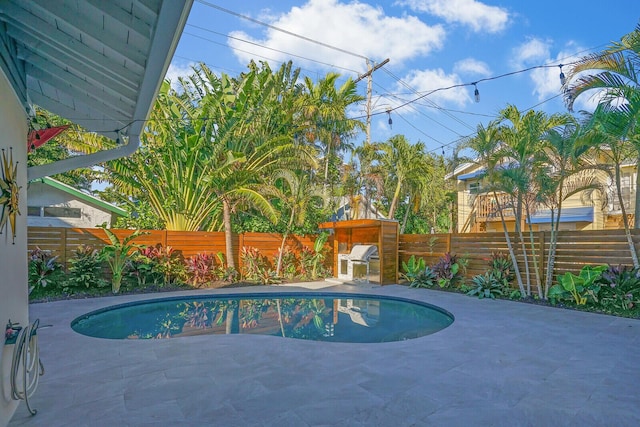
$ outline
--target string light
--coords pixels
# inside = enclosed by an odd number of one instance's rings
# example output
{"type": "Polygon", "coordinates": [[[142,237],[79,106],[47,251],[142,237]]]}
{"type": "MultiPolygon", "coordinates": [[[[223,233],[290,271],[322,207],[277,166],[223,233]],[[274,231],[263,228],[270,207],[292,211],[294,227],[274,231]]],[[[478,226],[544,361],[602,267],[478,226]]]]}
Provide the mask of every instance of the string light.
{"type": "Polygon", "coordinates": [[[393,122],[391,117],[390,115],[391,111],[390,109],[386,111],[388,115],[388,123],[390,128],[392,128],[392,124],[393,122]]]}
{"type": "Polygon", "coordinates": [[[559,76],[560,80],[562,86],[564,86],[566,82],[566,78],[565,75],[562,70],[563,64],[559,64],[558,67],[560,68],[560,72],[559,76]]]}
{"type": "Polygon", "coordinates": [[[479,103],[480,101],[480,96],[479,91],[477,87],[477,83],[475,82],[474,81],[473,85],[475,89],[474,92],[474,98],[476,103],[479,103]]]}

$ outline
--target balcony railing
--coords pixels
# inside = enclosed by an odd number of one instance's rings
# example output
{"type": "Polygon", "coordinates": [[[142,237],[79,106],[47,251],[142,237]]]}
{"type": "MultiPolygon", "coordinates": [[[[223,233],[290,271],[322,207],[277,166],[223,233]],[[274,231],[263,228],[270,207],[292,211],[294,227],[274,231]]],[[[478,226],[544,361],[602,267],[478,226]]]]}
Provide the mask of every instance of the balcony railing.
{"type": "Polygon", "coordinates": [[[485,221],[498,220],[500,219],[500,214],[498,210],[498,205],[502,208],[504,217],[507,218],[512,218],[515,216],[513,210],[510,206],[511,202],[508,195],[497,195],[498,204],[494,195],[480,194],[471,194],[470,192],[468,199],[468,205],[473,208],[476,221],[481,220],[485,221]]]}

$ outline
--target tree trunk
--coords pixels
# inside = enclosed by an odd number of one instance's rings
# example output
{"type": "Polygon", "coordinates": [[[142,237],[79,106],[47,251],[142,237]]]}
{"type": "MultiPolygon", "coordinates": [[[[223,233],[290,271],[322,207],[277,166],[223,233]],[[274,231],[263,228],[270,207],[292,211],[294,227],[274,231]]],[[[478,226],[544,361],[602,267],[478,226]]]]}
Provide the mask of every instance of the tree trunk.
{"type": "Polygon", "coordinates": [[[522,230],[522,208],[523,204],[522,195],[519,193],[518,195],[515,216],[515,225],[517,236],[520,241],[521,249],[523,253],[523,258],[525,267],[526,281],[526,292],[527,296],[531,296],[531,290],[530,273],[526,243],[522,230]]]}
{"type": "Polygon", "coordinates": [[[280,275],[281,266],[282,262],[282,257],[285,244],[295,216],[295,211],[293,208],[291,214],[286,230],[283,234],[283,236],[277,261],[276,272],[276,276],[279,277],[280,275]]]}
{"type": "Polygon", "coordinates": [[[403,234],[408,220],[409,213],[411,202],[411,197],[409,197],[407,207],[400,230],[400,234],[403,234]]]}
{"type": "MultiPolygon", "coordinates": [[[[640,265],[631,233],[629,223],[623,198],[621,188],[621,180],[620,165],[616,162],[615,169],[616,189],[618,197],[619,202],[621,207],[621,212],[625,231],[625,235],[628,243],[634,267],[636,268],[640,267],[640,265]]],[[[637,221],[638,215],[635,215],[636,220],[634,223],[637,221]]],[[[636,206],[638,202],[636,199],[636,206]]]]}
{"type": "Polygon", "coordinates": [[[231,212],[231,208],[227,199],[224,197],[222,201],[223,205],[223,220],[225,236],[225,246],[227,262],[227,267],[235,269],[234,252],[232,237],[231,212]]]}
{"type": "Polygon", "coordinates": [[[391,204],[389,212],[389,219],[393,219],[394,217],[396,207],[399,199],[401,187],[401,182],[399,179],[398,181],[391,204]]]}
{"type": "MultiPolygon", "coordinates": [[[[634,229],[640,229],[640,173],[636,173],[636,189],[634,211],[634,229]]],[[[636,165],[640,165],[640,152],[636,161],[636,165]]]]}
{"type": "Polygon", "coordinates": [[[498,197],[495,191],[493,193],[497,208],[500,215],[502,225],[504,230],[505,238],[513,265],[514,271],[521,295],[522,299],[525,295],[525,291],[520,271],[518,265],[517,260],[509,234],[507,228],[502,209],[499,202],[498,197]]]}
{"type": "Polygon", "coordinates": [[[526,216],[528,223],[529,239],[530,241],[531,253],[533,260],[535,276],[536,281],[536,285],[538,289],[538,295],[542,300],[543,296],[541,278],[540,276],[538,260],[536,251],[532,224],[531,223],[531,216],[529,206],[527,203],[525,207],[526,212],[526,216]]]}

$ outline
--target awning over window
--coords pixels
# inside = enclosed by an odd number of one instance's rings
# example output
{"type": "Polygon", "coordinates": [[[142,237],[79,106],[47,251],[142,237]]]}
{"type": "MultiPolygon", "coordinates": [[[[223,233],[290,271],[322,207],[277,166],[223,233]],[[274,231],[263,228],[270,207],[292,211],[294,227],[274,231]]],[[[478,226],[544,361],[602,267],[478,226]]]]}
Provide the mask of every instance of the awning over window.
{"type": "Polygon", "coordinates": [[[469,173],[460,175],[456,178],[459,180],[464,181],[476,178],[481,177],[486,174],[486,170],[484,169],[479,169],[479,170],[469,173]]]}
{"type": "MultiPolygon", "coordinates": [[[[562,208],[560,222],[593,222],[594,214],[594,208],[590,206],[588,207],[562,208]]],[[[532,224],[551,223],[551,210],[541,210],[532,215],[530,223],[532,224]]],[[[557,212],[553,213],[557,215],[557,212]]]]}

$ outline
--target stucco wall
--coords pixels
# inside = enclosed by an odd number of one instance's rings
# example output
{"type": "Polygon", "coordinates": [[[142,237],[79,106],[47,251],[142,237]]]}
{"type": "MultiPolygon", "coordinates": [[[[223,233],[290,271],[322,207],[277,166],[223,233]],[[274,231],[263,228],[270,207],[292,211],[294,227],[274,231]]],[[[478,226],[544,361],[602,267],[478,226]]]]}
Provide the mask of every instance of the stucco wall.
{"type": "Polygon", "coordinates": [[[81,208],[81,218],[62,218],[42,217],[28,216],[28,226],[47,227],[45,226],[62,227],[93,228],[106,222],[108,226],[112,219],[111,212],[106,212],[96,207],[74,197],[68,193],[39,182],[32,182],[29,186],[28,206],[52,206],[76,208],[81,208]]]}
{"type": "MultiPolygon", "coordinates": [[[[17,232],[15,243],[12,243],[11,228],[5,228],[0,235],[0,309],[0,325],[4,328],[9,319],[13,322],[18,322],[22,325],[26,325],[28,321],[27,258],[26,197],[27,185],[26,157],[27,123],[26,114],[2,71],[0,71],[0,127],[1,131],[0,146],[6,152],[12,147],[13,161],[18,163],[18,170],[17,181],[21,187],[19,194],[21,215],[18,215],[16,224],[17,232]]],[[[17,402],[11,400],[9,377],[13,346],[3,346],[0,355],[0,369],[2,377],[0,399],[0,426],[6,425],[17,407],[17,402]]]]}

